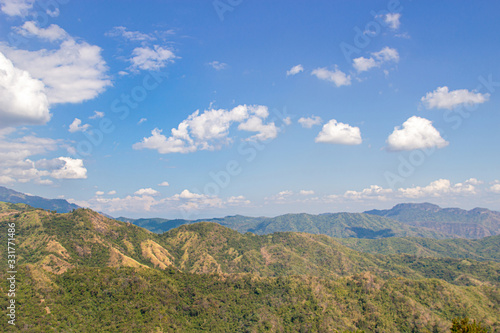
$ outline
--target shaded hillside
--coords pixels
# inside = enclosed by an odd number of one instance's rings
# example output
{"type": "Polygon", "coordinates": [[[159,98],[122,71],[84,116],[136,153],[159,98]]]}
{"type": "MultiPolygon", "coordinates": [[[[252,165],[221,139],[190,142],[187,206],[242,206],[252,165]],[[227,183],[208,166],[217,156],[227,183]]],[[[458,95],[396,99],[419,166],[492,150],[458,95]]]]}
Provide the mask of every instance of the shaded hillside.
{"type": "MultiPolygon", "coordinates": [[[[421,258],[405,255],[375,255],[353,251],[328,236],[289,232],[264,235],[242,234],[214,223],[199,223],[182,226],[159,235],[131,224],[109,219],[88,209],[79,209],[69,214],[57,214],[19,204],[0,204],[0,244],[6,244],[6,222],[15,222],[19,259],[17,300],[19,313],[17,330],[29,332],[64,331],[133,332],[186,332],[210,330],[217,332],[290,331],[327,332],[362,329],[368,332],[447,331],[453,318],[467,316],[480,320],[490,328],[500,328],[500,263],[469,260],[421,258]]],[[[0,307],[6,308],[6,289],[1,285],[0,307]]],[[[5,279],[6,270],[2,262],[0,269],[0,279],[5,279]]],[[[1,245],[1,255],[5,257],[5,247],[1,245]]]]}
{"type": "Polygon", "coordinates": [[[460,238],[439,240],[426,238],[388,238],[373,240],[349,238],[338,238],[336,240],[344,245],[359,251],[370,253],[375,253],[387,255],[390,254],[407,254],[422,257],[430,257],[443,258],[447,257],[480,260],[489,260],[500,261],[500,235],[476,239],[464,239],[460,238]]]}
{"type": "Polygon", "coordinates": [[[4,187],[0,186],[0,201],[4,202],[17,203],[23,203],[31,206],[37,208],[56,211],[60,213],[66,213],[79,208],[79,206],[72,204],[67,201],[63,199],[48,199],[37,196],[33,196],[21,193],[4,187]]]}
{"type": "Polygon", "coordinates": [[[203,219],[193,221],[183,220],[169,220],[157,218],[151,219],[135,219],[119,218],[119,220],[130,222],[157,233],[161,233],[172,229],[180,225],[202,222],[213,222],[237,231],[241,233],[250,232],[260,235],[269,234],[276,232],[305,232],[315,234],[322,234],[334,237],[346,238],[351,237],[373,239],[391,237],[424,237],[441,239],[455,237],[431,229],[409,226],[392,219],[365,214],[353,213],[340,213],[315,215],[302,213],[304,214],[288,214],[270,218],[263,217],[229,216],[223,218],[203,219]]]}
{"type": "Polygon", "coordinates": [[[364,212],[367,214],[391,218],[412,226],[429,228],[443,233],[456,235],[460,237],[472,239],[492,236],[500,234],[500,212],[497,212],[482,208],[475,208],[468,211],[457,208],[440,208],[439,206],[428,203],[420,204],[399,204],[388,210],[372,210],[364,212]]]}

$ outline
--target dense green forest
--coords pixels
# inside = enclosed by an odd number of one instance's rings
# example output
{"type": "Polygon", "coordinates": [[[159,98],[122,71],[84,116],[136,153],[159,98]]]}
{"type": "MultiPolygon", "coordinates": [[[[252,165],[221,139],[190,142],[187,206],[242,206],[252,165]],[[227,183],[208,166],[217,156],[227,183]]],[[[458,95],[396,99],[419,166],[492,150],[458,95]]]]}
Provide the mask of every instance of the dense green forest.
{"type": "MultiPolygon", "coordinates": [[[[162,234],[156,234],[129,223],[113,220],[87,209],[80,209],[64,214],[35,209],[22,204],[0,204],[0,244],[7,244],[7,223],[15,223],[19,260],[17,280],[17,325],[13,327],[3,320],[4,331],[45,332],[185,332],[207,331],[220,332],[354,332],[359,329],[368,332],[449,332],[456,318],[470,318],[490,332],[500,332],[500,263],[481,258],[485,261],[396,254],[383,255],[358,252],[325,235],[290,232],[282,232],[265,235],[243,234],[214,223],[198,223],[181,226],[162,234]]],[[[7,309],[7,283],[1,285],[0,308],[7,309]]],[[[5,281],[7,268],[2,264],[0,278],[5,281]]],[[[7,257],[4,245],[0,247],[2,257],[7,257]]]]}

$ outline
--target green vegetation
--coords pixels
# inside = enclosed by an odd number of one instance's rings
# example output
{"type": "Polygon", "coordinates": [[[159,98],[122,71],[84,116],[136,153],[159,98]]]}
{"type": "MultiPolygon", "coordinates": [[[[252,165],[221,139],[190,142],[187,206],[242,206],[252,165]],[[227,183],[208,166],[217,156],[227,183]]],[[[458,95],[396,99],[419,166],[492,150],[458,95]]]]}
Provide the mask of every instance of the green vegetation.
{"type": "MultiPolygon", "coordinates": [[[[184,225],[160,235],[131,224],[110,219],[88,209],[79,209],[67,214],[58,214],[17,204],[0,204],[0,244],[6,244],[6,222],[15,222],[19,255],[17,307],[18,319],[16,328],[6,327],[4,331],[47,332],[194,332],[198,331],[235,332],[449,332],[453,318],[473,318],[491,332],[500,332],[500,263],[468,259],[434,258],[395,254],[387,255],[357,252],[324,235],[290,232],[281,232],[263,235],[243,234],[215,223],[199,223],[184,225]]],[[[0,308],[7,307],[6,285],[1,285],[0,308]]],[[[1,264],[0,279],[5,281],[6,268],[1,264]]],[[[1,245],[1,255],[5,258],[5,246],[1,245]]]]}

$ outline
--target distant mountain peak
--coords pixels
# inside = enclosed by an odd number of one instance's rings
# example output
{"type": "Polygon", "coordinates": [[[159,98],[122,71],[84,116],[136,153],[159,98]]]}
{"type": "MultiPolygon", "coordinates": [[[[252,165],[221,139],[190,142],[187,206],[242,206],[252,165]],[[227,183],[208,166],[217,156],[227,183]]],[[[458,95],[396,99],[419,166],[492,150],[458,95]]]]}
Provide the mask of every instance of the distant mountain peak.
{"type": "Polygon", "coordinates": [[[74,204],[70,203],[66,200],[62,199],[49,199],[37,196],[30,195],[26,194],[1,186],[0,187],[0,201],[4,202],[15,203],[22,203],[26,204],[35,208],[39,208],[47,210],[54,210],[60,213],[67,213],[72,211],[72,210],[80,208],[80,207],[74,204]]]}

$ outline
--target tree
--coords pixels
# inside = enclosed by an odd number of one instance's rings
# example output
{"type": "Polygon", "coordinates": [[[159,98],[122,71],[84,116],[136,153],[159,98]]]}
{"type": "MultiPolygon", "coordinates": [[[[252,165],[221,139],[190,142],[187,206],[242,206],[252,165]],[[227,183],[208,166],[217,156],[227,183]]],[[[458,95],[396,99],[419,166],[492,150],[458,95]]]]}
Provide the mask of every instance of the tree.
{"type": "Polygon", "coordinates": [[[452,326],[450,332],[453,333],[488,333],[488,331],[480,324],[482,323],[476,323],[475,319],[471,324],[468,317],[466,317],[461,319],[459,318],[454,318],[452,322],[452,326]]]}

